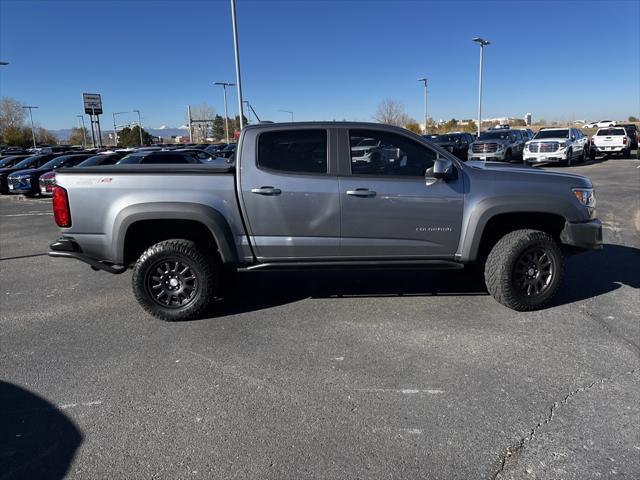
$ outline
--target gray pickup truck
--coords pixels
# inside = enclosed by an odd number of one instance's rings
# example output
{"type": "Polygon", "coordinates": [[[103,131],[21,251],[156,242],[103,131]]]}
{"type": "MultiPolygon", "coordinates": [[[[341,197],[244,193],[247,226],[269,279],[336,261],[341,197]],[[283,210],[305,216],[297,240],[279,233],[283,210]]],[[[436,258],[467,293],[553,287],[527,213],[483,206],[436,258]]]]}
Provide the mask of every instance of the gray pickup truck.
{"type": "Polygon", "coordinates": [[[546,172],[529,167],[470,161],[464,164],[449,152],[404,129],[379,124],[334,122],[250,125],[241,132],[234,164],[138,165],[65,169],[58,171],[53,194],[54,216],[63,236],[51,245],[50,256],[75,258],[107,272],[121,273],[131,267],[134,295],[148,312],[164,320],[180,320],[203,316],[211,307],[224,272],[302,268],[416,267],[462,270],[467,265],[481,266],[489,293],[500,303],[519,312],[543,307],[559,289],[563,269],[563,254],[602,247],[602,225],[595,217],[595,199],[591,180],[579,175],[546,172]],[[385,154],[363,160],[357,146],[370,141],[385,154]]]}

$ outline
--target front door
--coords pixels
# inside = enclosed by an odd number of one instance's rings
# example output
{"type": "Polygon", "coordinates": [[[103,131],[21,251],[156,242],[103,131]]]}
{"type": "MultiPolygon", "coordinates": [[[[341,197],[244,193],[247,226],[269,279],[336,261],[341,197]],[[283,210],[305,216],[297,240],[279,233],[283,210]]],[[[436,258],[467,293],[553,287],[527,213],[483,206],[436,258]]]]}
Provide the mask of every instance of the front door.
{"type": "Polygon", "coordinates": [[[329,169],[329,131],[325,129],[298,129],[276,129],[264,131],[255,139],[256,132],[248,131],[243,142],[247,149],[241,153],[242,159],[239,175],[243,209],[251,243],[259,260],[299,260],[309,258],[336,257],[339,253],[340,212],[337,176],[329,169]]]}
{"type": "Polygon", "coordinates": [[[365,258],[374,257],[402,258],[437,257],[453,256],[457,250],[460,235],[463,209],[463,181],[459,171],[456,178],[446,182],[441,180],[430,182],[425,181],[425,172],[441,154],[428,146],[408,136],[383,130],[369,130],[351,129],[349,133],[350,149],[364,142],[378,145],[364,155],[360,151],[340,158],[350,158],[349,174],[339,177],[339,188],[342,207],[340,252],[343,257],[365,258]]]}

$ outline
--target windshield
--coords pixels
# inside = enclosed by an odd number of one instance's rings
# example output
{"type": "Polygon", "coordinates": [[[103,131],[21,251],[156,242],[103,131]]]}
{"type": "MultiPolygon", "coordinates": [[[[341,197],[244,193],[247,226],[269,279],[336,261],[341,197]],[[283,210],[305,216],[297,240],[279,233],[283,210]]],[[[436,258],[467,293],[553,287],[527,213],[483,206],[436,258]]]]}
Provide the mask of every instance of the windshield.
{"type": "Polygon", "coordinates": [[[607,129],[602,129],[597,132],[597,136],[625,136],[626,134],[625,130],[622,128],[611,128],[607,129]]]}
{"type": "Polygon", "coordinates": [[[7,157],[1,160],[0,161],[0,168],[6,168],[11,166],[17,163],[22,157],[7,157]]]}
{"type": "Polygon", "coordinates": [[[569,134],[569,129],[560,129],[558,130],[540,130],[533,139],[557,138],[568,138],[569,134]]]}
{"type": "Polygon", "coordinates": [[[78,166],[86,167],[86,166],[109,165],[115,164],[119,158],[117,154],[98,154],[87,159],[79,163],[78,166]]]}
{"type": "Polygon", "coordinates": [[[127,155],[117,162],[117,164],[135,164],[140,163],[142,159],[146,156],[152,152],[148,152],[145,154],[139,154],[141,153],[133,154],[129,154],[127,155]]]}
{"type": "Polygon", "coordinates": [[[21,161],[13,166],[13,168],[20,169],[24,169],[29,168],[36,164],[41,157],[39,156],[30,156],[21,161]]]}
{"type": "Polygon", "coordinates": [[[484,132],[480,134],[479,140],[504,139],[509,139],[509,138],[511,134],[509,131],[493,131],[491,132],[484,132]]]}
{"type": "Polygon", "coordinates": [[[49,169],[56,168],[62,165],[72,157],[68,156],[61,156],[56,158],[55,158],[47,162],[38,169],[46,170],[49,169]]]}

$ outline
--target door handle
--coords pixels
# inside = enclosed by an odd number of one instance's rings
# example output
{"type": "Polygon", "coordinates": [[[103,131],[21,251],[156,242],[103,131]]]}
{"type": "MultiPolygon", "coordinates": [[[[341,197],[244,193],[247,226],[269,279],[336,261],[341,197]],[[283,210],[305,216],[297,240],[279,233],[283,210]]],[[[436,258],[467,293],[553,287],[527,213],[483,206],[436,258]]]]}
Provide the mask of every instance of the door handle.
{"type": "Polygon", "coordinates": [[[366,188],[358,188],[354,190],[347,190],[346,193],[347,195],[361,197],[374,197],[376,194],[376,192],[368,189],[366,188]]]}
{"type": "Polygon", "coordinates": [[[279,195],[282,193],[280,189],[270,186],[263,186],[263,187],[251,189],[251,192],[256,194],[265,195],[279,195]]]}

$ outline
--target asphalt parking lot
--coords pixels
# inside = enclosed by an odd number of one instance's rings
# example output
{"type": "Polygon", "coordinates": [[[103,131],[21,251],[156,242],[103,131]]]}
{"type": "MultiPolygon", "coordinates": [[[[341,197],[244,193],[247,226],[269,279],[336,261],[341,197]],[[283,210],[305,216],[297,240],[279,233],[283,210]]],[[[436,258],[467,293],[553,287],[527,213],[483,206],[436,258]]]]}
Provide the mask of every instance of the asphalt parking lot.
{"type": "Polygon", "coordinates": [[[47,245],[58,236],[48,200],[0,196],[0,478],[241,478],[306,479],[310,478],[545,479],[640,478],[640,161],[611,159],[557,170],[588,175],[596,187],[598,214],[605,226],[605,249],[569,258],[563,288],[551,307],[533,313],[516,313],[501,306],[488,295],[481,280],[465,272],[380,271],[240,274],[227,288],[233,295],[214,318],[170,325],[146,316],[131,295],[130,273],[116,276],[94,271],[80,262],[46,257],[47,245]]]}

